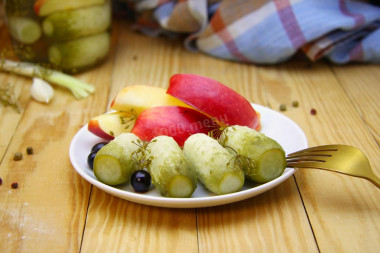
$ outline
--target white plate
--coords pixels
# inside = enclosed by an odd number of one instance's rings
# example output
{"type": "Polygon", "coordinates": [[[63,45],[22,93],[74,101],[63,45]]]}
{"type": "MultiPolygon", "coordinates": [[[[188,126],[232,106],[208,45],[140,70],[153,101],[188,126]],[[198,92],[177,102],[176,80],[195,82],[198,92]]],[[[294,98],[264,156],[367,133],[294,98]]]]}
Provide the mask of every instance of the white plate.
{"type": "MultiPolygon", "coordinates": [[[[69,154],[71,162],[76,171],[87,181],[105,192],[123,199],[142,204],[164,207],[181,208],[193,208],[214,206],[231,203],[249,198],[255,196],[271,189],[289,178],[295,171],[293,168],[286,168],[285,172],[279,177],[265,184],[257,185],[250,182],[246,182],[242,190],[238,192],[224,195],[216,195],[209,192],[200,183],[191,198],[172,198],[162,197],[155,188],[146,193],[135,193],[129,183],[122,186],[114,187],[106,185],[98,181],[87,164],[87,157],[93,145],[104,140],[94,135],[88,131],[86,125],[78,131],[72,140],[70,147],[69,154]]],[[[261,115],[262,131],[263,133],[279,142],[288,154],[307,147],[307,140],[305,135],[301,128],[291,120],[282,114],[271,109],[255,104],[251,104],[261,115]]]]}

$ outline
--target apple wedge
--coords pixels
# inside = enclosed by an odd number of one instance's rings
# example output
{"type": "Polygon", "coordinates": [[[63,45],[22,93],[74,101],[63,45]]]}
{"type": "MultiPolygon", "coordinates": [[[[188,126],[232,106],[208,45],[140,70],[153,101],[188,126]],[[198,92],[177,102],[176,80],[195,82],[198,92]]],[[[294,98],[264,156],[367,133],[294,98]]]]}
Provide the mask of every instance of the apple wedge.
{"type": "Polygon", "coordinates": [[[88,126],[88,130],[92,133],[99,137],[109,140],[111,140],[122,133],[129,132],[132,128],[137,118],[137,114],[131,110],[127,112],[113,112],[100,115],[93,118],[89,121],[88,126]]]}
{"type": "Polygon", "coordinates": [[[154,107],[144,110],[138,117],[131,131],[141,139],[147,141],[149,141],[155,137],[163,135],[170,136],[182,147],[189,136],[196,133],[204,133],[206,134],[217,126],[209,117],[193,109],[177,106],[161,106],[157,107],[154,107]]]}
{"type": "Polygon", "coordinates": [[[166,94],[166,90],[162,88],[153,86],[143,85],[133,85],[125,88],[118,92],[111,104],[111,109],[118,111],[128,111],[133,108],[139,115],[143,110],[153,107],[158,106],[173,106],[190,107],[178,99],[166,94]]]}
{"type": "Polygon", "coordinates": [[[175,97],[189,105],[213,118],[222,125],[236,125],[247,126],[256,130],[260,127],[259,118],[249,101],[232,89],[217,81],[206,77],[192,74],[176,74],[171,77],[167,93],[175,97]]]}
{"type": "Polygon", "coordinates": [[[37,0],[34,4],[34,10],[37,15],[43,17],[41,16],[46,16],[56,12],[62,11],[79,8],[85,7],[93,5],[103,4],[107,0],[64,0],[66,1],[58,0],[37,0]]]}

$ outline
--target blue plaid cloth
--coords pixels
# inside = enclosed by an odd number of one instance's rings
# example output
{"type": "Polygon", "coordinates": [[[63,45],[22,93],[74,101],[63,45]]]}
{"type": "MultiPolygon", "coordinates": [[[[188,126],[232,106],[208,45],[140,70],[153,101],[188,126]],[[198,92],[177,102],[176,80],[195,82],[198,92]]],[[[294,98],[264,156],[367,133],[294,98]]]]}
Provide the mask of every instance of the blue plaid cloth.
{"type": "Polygon", "coordinates": [[[310,60],[315,61],[321,58],[326,58],[337,64],[342,64],[350,62],[365,62],[380,63],[380,7],[361,1],[333,0],[226,0],[222,1],[190,0],[180,0],[176,1],[164,0],[133,0],[133,7],[139,17],[135,26],[141,31],[151,35],[166,33],[184,34],[188,36],[184,42],[186,47],[191,50],[197,50],[206,54],[225,59],[237,61],[261,64],[274,64],[288,60],[299,51],[303,51],[310,60]]]}

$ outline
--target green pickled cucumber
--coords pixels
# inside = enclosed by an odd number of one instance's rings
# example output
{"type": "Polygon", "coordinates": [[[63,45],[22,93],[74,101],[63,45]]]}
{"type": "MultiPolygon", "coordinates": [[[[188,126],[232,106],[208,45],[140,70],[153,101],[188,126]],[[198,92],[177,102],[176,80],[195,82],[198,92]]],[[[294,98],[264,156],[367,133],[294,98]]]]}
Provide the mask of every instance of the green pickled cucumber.
{"type": "Polygon", "coordinates": [[[122,184],[128,182],[132,173],[137,169],[136,164],[132,160],[132,153],[138,149],[138,146],[133,143],[135,141],[139,139],[133,133],[123,133],[106,145],[99,150],[95,157],[94,162],[93,168],[94,174],[99,181],[104,183],[108,185],[117,185],[122,184]]]}
{"type": "Polygon", "coordinates": [[[279,143],[272,139],[248,127],[242,126],[230,126],[225,129],[220,137],[220,143],[233,154],[236,152],[254,162],[249,167],[247,163],[242,163],[242,168],[244,171],[247,178],[258,183],[266,183],[280,176],[284,171],[286,167],[286,157],[285,152],[279,143]]]}
{"type": "Polygon", "coordinates": [[[17,16],[12,16],[8,18],[8,22],[9,30],[11,37],[19,42],[26,44],[32,44],[38,40],[41,37],[42,33],[41,28],[38,22],[30,18],[17,16]]]}
{"type": "Polygon", "coordinates": [[[186,140],[183,150],[186,156],[193,165],[200,181],[209,190],[217,194],[225,194],[238,191],[244,186],[244,173],[234,161],[234,155],[220,145],[218,141],[204,134],[194,134],[186,140]]]}
{"type": "Polygon", "coordinates": [[[42,26],[44,34],[45,35],[50,38],[57,41],[70,40],[85,36],[102,32],[106,31],[110,27],[111,23],[111,15],[110,4],[108,0],[105,4],[92,6],[89,7],[57,12],[47,17],[43,20],[42,26]]]}
{"type": "Polygon", "coordinates": [[[110,35],[106,32],[101,33],[80,38],[75,40],[63,42],[59,42],[52,44],[48,51],[49,57],[49,61],[56,66],[63,69],[72,71],[94,65],[99,62],[103,60],[107,55],[110,47],[110,35]]]}
{"type": "Polygon", "coordinates": [[[102,4],[107,0],[51,0],[45,0],[33,1],[17,0],[17,2],[31,2],[33,7],[34,4],[34,11],[41,17],[47,16],[57,12],[65,11],[66,10],[73,9],[86,8],[84,7],[95,5],[102,4]]]}
{"type": "Polygon", "coordinates": [[[190,197],[197,187],[197,178],[194,170],[175,140],[171,137],[165,136],[158,136],[151,141],[147,147],[148,158],[150,161],[148,168],[152,178],[152,183],[159,191],[162,196],[173,197],[190,197]]]}
{"type": "MultiPolygon", "coordinates": [[[[124,151],[124,155],[127,156],[128,159],[131,158],[131,155],[136,152],[139,147],[140,146],[136,145],[139,141],[141,141],[135,134],[131,133],[122,133],[115,137],[113,141],[123,148],[124,151]]],[[[135,166],[139,166],[137,165],[135,164],[135,166]]]]}

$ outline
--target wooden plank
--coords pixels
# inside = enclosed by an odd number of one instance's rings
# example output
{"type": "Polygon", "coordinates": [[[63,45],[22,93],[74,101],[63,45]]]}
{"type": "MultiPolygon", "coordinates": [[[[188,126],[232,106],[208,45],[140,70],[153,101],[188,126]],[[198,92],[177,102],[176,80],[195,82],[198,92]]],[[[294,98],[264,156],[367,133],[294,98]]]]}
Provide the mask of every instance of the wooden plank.
{"type": "MultiPolygon", "coordinates": [[[[140,252],[197,252],[196,216],[194,210],[190,210],[156,208],[135,204],[109,195],[95,188],[91,195],[91,199],[87,217],[86,228],[84,233],[82,251],[87,252],[129,252],[133,251],[140,252]]],[[[172,69],[170,64],[178,59],[181,55],[177,53],[178,49],[171,50],[161,39],[150,39],[142,35],[129,31],[128,24],[121,21],[115,21],[115,25],[121,30],[118,34],[117,49],[110,93],[108,104],[120,89],[132,84],[147,84],[164,87],[168,80],[172,69]]]]}
{"type": "MultiPolygon", "coordinates": [[[[3,157],[7,147],[22,116],[23,111],[27,104],[29,99],[29,87],[32,82],[28,79],[19,77],[2,72],[0,72],[0,87],[3,89],[11,85],[15,97],[19,105],[20,111],[18,111],[13,108],[9,106],[5,107],[1,102],[0,105],[0,129],[2,129],[2,134],[0,134],[0,162],[3,157]]],[[[7,29],[4,22],[2,21],[1,12],[0,15],[0,59],[3,54],[8,54],[12,52],[12,48],[7,29]]]]}
{"type": "Polygon", "coordinates": [[[332,70],[339,82],[343,87],[351,101],[354,103],[355,107],[363,121],[365,122],[379,145],[380,145],[380,103],[379,96],[380,98],[380,87],[379,83],[380,79],[380,69],[378,65],[350,65],[346,66],[332,66],[332,70]]]}
{"type": "MultiPolygon", "coordinates": [[[[293,180],[289,178],[287,182],[264,194],[235,204],[198,210],[199,252],[309,252],[318,252],[317,246],[298,192],[293,180]]],[[[266,86],[261,79],[261,75],[265,75],[265,70],[253,65],[224,61],[208,57],[201,57],[197,54],[192,57],[187,57],[183,64],[184,69],[194,69],[190,72],[211,77],[231,87],[252,102],[266,106],[270,106],[269,94],[266,86]]]]}
{"type": "MultiPolygon", "coordinates": [[[[170,252],[197,252],[197,235],[200,239],[200,252],[213,252],[223,245],[228,249],[233,249],[239,251],[257,247],[264,249],[268,247],[263,241],[263,237],[248,236],[252,234],[257,234],[264,230],[267,236],[274,235],[270,248],[282,249],[283,245],[275,243],[279,241],[286,244],[283,252],[287,249],[303,251],[308,250],[317,251],[316,244],[294,182],[290,180],[283,186],[268,194],[273,201],[269,211],[265,199],[268,195],[264,196],[259,204],[254,200],[239,203],[239,204],[199,210],[196,217],[192,210],[178,210],[154,208],[138,205],[115,198],[95,189],[91,198],[82,250],[89,251],[109,252],[116,249],[126,251],[133,249],[146,252],[154,248],[154,252],[167,252],[169,246],[161,242],[166,241],[171,241],[170,252]],[[212,221],[215,213],[211,210],[219,210],[225,212],[226,222],[212,221]],[[227,219],[237,219],[234,213],[245,214],[238,218],[240,229],[236,229],[235,224],[227,219]],[[285,228],[293,234],[298,241],[290,240],[285,228]],[[136,239],[136,234],[141,228],[146,235],[136,239]],[[274,232],[273,222],[284,217],[275,228],[280,230],[274,232]],[[147,224],[160,224],[150,229],[144,229],[147,224]],[[100,234],[102,238],[96,243],[91,239],[100,234]],[[286,205],[283,198],[289,194],[291,199],[286,205]],[[116,214],[117,224],[113,219],[110,210],[116,214]],[[219,237],[222,233],[226,237],[222,244],[219,237]],[[196,218],[198,218],[198,236],[195,227],[196,218]],[[250,210],[255,211],[258,215],[252,216],[250,210]],[[168,228],[175,228],[179,234],[168,228]],[[226,240],[230,236],[236,240],[226,240]],[[136,217],[129,213],[138,213],[136,217]],[[253,224],[262,221],[259,226],[253,224]],[[178,224],[177,219],[184,221],[178,224]],[[239,212],[242,208],[246,212],[239,212]],[[159,235],[159,239],[152,238],[159,235]],[[172,221],[174,213],[176,218],[172,221]]],[[[109,102],[118,91],[127,85],[134,84],[147,84],[166,88],[171,75],[177,73],[191,73],[203,75],[216,79],[235,89],[249,99],[259,103],[265,102],[265,95],[260,85],[255,82],[257,75],[255,66],[225,61],[186,51],[178,41],[172,41],[155,38],[151,39],[129,31],[125,28],[119,28],[125,30],[120,33],[112,87],[109,102]]]]}
{"type": "Polygon", "coordinates": [[[199,246],[201,252],[319,252],[310,227],[296,187],[293,178],[290,179],[277,187],[263,194],[247,200],[227,205],[209,208],[199,209],[198,214],[199,246]]]}
{"type": "Polygon", "coordinates": [[[2,134],[0,134],[0,161],[2,159],[10,141],[13,136],[16,129],[23,114],[24,109],[29,100],[29,88],[31,84],[31,81],[24,78],[20,78],[15,76],[2,73],[0,73],[0,87],[4,88],[8,87],[8,83],[12,87],[14,94],[17,99],[19,105],[20,113],[14,108],[10,106],[5,107],[3,104],[0,104],[0,129],[2,129],[2,134]]]}
{"type": "Polygon", "coordinates": [[[89,208],[82,248],[82,252],[197,252],[197,241],[195,211],[192,209],[172,209],[146,206],[119,199],[108,194],[94,187],[92,194],[91,201],[89,208]]]}
{"type": "MultiPolygon", "coordinates": [[[[365,151],[378,175],[380,162],[379,147],[378,116],[379,70],[372,66],[363,68],[359,66],[337,67],[330,68],[322,63],[315,64],[311,69],[298,62],[292,62],[275,66],[258,66],[225,61],[185,50],[179,41],[160,38],[153,39],[130,31],[130,24],[118,20],[113,27],[113,50],[106,64],[77,77],[97,85],[97,92],[88,99],[77,101],[65,90],[56,88],[56,96],[50,105],[46,106],[29,99],[29,79],[0,73],[0,81],[16,83],[16,94],[20,97],[23,113],[17,114],[9,108],[1,108],[0,134],[0,176],[4,180],[0,190],[0,219],[1,223],[0,252],[113,252],[117,251],[160,252],[230,252],[260,251],[273,252],[376,252],[380,247],[379,190],[364,180],[326,172],[299,170],[295,176],[274,189],[254,198],[224,206],[199,209],[170,209],[145,206],[121,200],[91,186],[74,171],[69,161],[67,153],[70,142],[76,131],[92,117],[104,112],[115,94],[123,87],[136,83],[167,87],[170,76],[175,73],[192,73],[208,76],[224,83],[254,102],[277,109],[282,102],[288,105],[288,110],[283,113],[296,121],[306,132],[310,145],[333,143],[344,143],[357,146],[365,151]],[[24,159],[16,162],[12,158],[15,151],[24,152],[24,159]],[[34,146],[35,154],[29,157],[25,154],[26,146],[34,146]],[[294,99],[301,103],[297,109],[289,105],[294,99]],[[19,189],[10,189],[11,182],[19,182],[19,189]],[[310,115],[310,108],[316,108],[318,113],[314,116],[310,115]]],[[[2,40],[6,34],[0,18],[0,46],[9,45],[9,41],[2,40]]]]}
{"type": "MultiPolygon", "coordinates": [[[[301,201],[293,179],[289,179],[287,182],[264,194],[248,200],[237,203],[219,207],[202,209],[198,210],[198,223],[200,252],[250,252],[254,251],[263,252],[317,252],[318,250],[301,201]]],[[[260,80],[262,74],[260,68],[256,66],[218,60],[210,58],[203,58],[199,56],[185,62],[184,66],[189,69],[191,65],[200,66],[197,73],[212,77],[233,88],[252,102],[268,106],[269,102],[266,87],[260,80]]]]}
{"type": "MultiPolygon", "coordinates": [[[[303,129],[308,137],[310,146],[335,143],[339,143],[357,146],[367,154],[377,174],[380,175],[380,151],[366,125],[362,120],[357,110],[337,79],[327,66],[318,63],[311,68],[305,68],[302,64],[294,63],[281,66],[265,68],[262,82],[269,88],[270,102],[275,108],[282,103],[290,104],[293,99],[298,99],[300,103],[299,108],[289,108],[284,114],[294,119],[303,129]],[[310,114],[310,108],[315,108],[318,113],[314,116],[310,114]]],[[[376,252],[380,246],[380,239],[378,231],[380,224],[380,204],[378,200],[379,192],[377,188],[365,180],[322,171],[301,169],[296,174],[296,179],[319,247],[322,252],[376,252]],[[351,231],[355,227],[355,232],[351,231]]]]}
{"type": "MultiPolygon", "coordinates": [[[[36,102],[29,97],[29,89],[24,78],[20,79],[26,87],[27,105],[10,144],[0,165],[0,175],[3,180],[3,184],[0,188],[1,203],[0,210],[1,229],[0,238],[0,252],[79,252],[81,244],[89,198],[91,186],[75,172],[68,157],[68,151],[71,140],[76,132],[92,117],[105,110],[113,63],[112,51],[109,59],[102,65],[77,77],[96,86],[96,94],[82,100],[76,100],[68,90],[60,88],[55,88],[55,98],[47,105],[36,102]],[[13,154],[18,151],[23,152],[24,158],[20,161],[13,161],[13,154]],[[27,146],[33,146],[35,154],[29,156],[24,153],[27,146]],[[19,189],[11,189],[10,184],[18,181],[19,189]]],[[[4,80],[10,77],[2,74],[0,78],[4,80]]]]}

